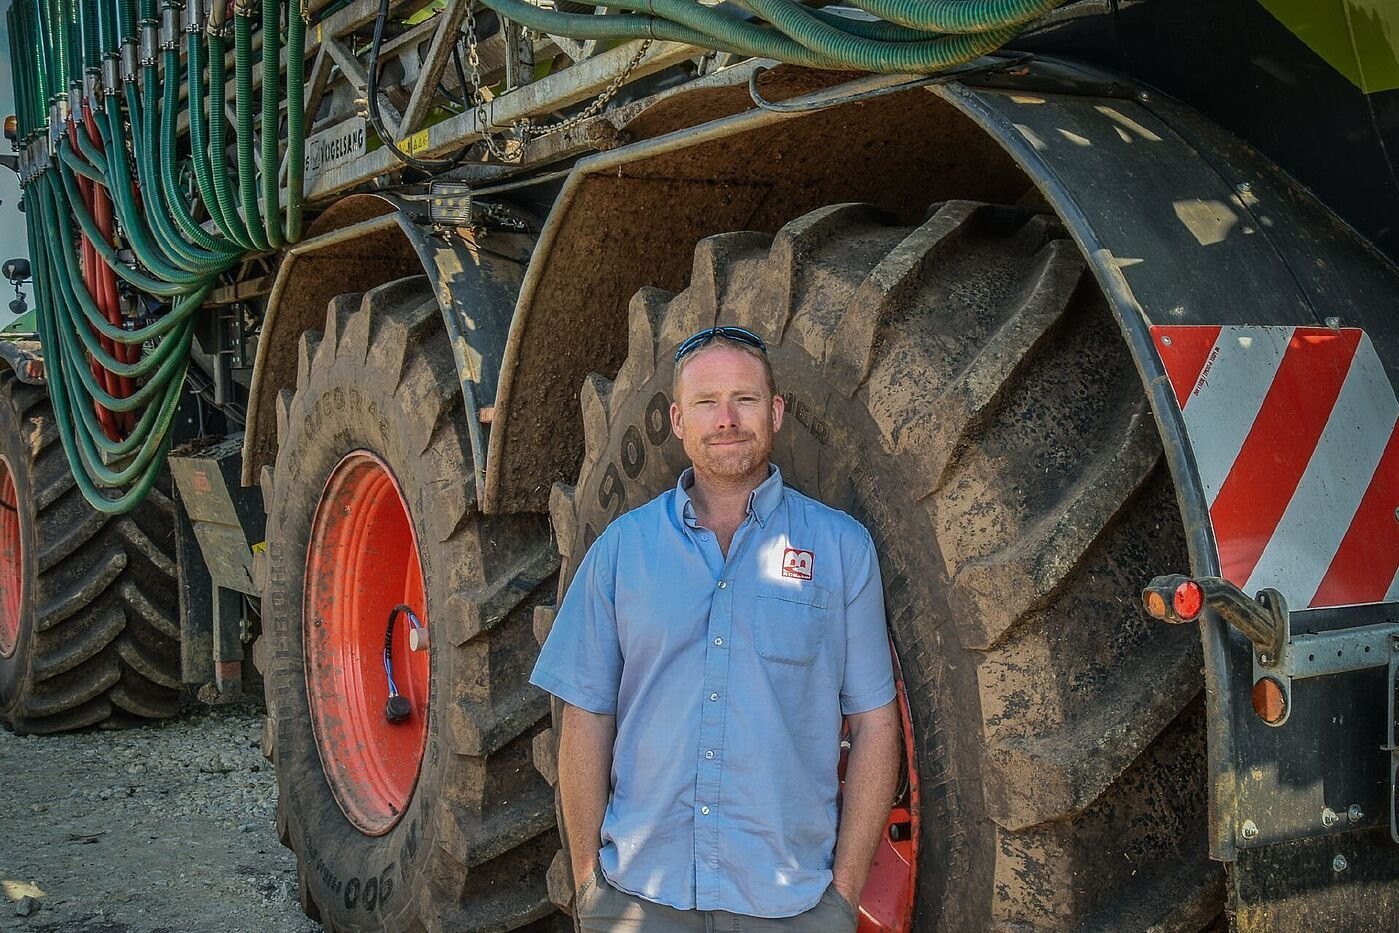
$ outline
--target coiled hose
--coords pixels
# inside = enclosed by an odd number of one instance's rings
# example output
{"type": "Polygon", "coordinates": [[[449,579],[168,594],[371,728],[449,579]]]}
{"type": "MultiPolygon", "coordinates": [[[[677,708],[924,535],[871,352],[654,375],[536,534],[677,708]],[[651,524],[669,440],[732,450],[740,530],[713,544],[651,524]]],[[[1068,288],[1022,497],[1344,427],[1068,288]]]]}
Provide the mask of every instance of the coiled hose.
{"type": "MultiPolygon", "coordinates": [[[[15,0],[8,12],[19,137],[24,144],[43,138],[51,154],[49,164],[26,178],[27,222],[49,386],[64,448],[85,497],[100,511],[119,514],[140,504],[163,466],[199,309],[221,277],[249,254],[295,243],[303,233],[305,115],[302,108],[308,0],[263,0],[258,24],[251,0],[210,0],[209,21],[192,23],[182,41],[170,31],[185,0],[15,0]],[[189,108],[189,149],[195,192],[183,190],[178,122],[183,106],[189,108]],[[233,31],[234,120],[225,117],[227,24],[233,31]],[[262,31],[261,95],[253,90],[253,29],[262,31]],[[287,100],[285,196],[280,185],[283,89],[287,100]],[[100,99],[83,97],[100,78],[105,86],[100,99]],[[281,72],[285,14],[286,85],[281,72]],[[189,99],[182,106],[179,86],[187,80],[189,99]],[[167,25],[161,30],[158,3],[163,4],[167,25]],[[238,178],[230,175],[230,141],[238,178]]],[[[1062,0],[843,0],[876,19],[859,19],[795,0],[736,0],[719,8],[691,0],[570,0],[548,10],[525,0],[478,0],[517,25],[556,35],[598,40],[660,39],[817,68],[917,74],[942,71],[989,53],[1062,0]]],[[[375,24],[380,36],[389,13],[385,3],[375,24]]]]}
{"type": "MultiPolygon", "coordinates": [[[[158,28],[156,1],[110,0],[20,0],[8,10],[19,139],[27,146],[34,139],[46,139],[50,162],[25,178],[26,221],[37,301],[36,322],[45,350],[46,377],[65,453],[84,497],[103,513],[120,514],[136,507],[152,487],[168,452],[199,310],[222,276],[251,251],[283,245],[300,237],[305,125],[298,108],[290,107],[286,141],[289,169],[285,228],[278,188],[281,0],[266,0],[262,20],[269,60],[264,63],[260,113],[253,112],[251,20],[241,8],[235,19],[235,97],[241,214],[230,178],[223,101],[227,79],[223,26],[228,0],[218,3],[209,35],[196,23],[180,41],[166,28],[159,62],[151,57],[158,28]],[[189,147],[197,201],[182,187],[178,122],[185,105],[190,118],[189,147]],[[258,115],[265,130],[259,146],[268,170],[258,191],[254,124],[258,115]],[[104,87],[100,100],[84,96],[104,73],[107,83],[120,67],[119,86],[104,87]],[[183,105],[179,87],[187,80],[191,95],[183,105]],[[201,205],[211,223],[201,224],[201,205]]],[[[288,53],[304,56],[304,12],[289,22],[288,53]]],[[[290,65],[285,91],[298,101],[305,91],[304,60],[290,65]]]]}

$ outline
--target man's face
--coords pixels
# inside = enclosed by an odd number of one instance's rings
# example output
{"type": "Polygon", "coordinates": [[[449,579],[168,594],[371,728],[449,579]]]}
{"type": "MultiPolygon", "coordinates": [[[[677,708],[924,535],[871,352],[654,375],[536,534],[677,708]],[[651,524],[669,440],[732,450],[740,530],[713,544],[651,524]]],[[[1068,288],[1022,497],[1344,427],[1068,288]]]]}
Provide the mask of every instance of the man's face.
{"type": "Polygon", "coordinates": [[[684,366],[670,410],[672,427],[698,474],[722,480],[738,480],[760,471],[765,472],[773,447],[773,436],[782,424],[785,400],[771,395],[764,365],[751,355],[731,347],[717,346],[700,349],[684,366]]]}

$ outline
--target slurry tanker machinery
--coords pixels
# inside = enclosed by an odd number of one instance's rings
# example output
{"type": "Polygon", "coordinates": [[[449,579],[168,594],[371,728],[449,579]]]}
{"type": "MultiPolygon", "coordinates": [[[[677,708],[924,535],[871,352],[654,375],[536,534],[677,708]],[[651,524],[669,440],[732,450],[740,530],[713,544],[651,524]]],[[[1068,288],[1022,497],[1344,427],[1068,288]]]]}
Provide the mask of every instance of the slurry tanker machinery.
{"type": "MultiPolygon", "coordinates": [[[[561,590],[604,525],[672,484],[683,457],[666,424],[674,346],[715,320],[748,325],[767,340],[791,416],[773,455],[791,484],[862,519],[880,550],[905,736],[904,780],[860,908],[862,929],[1394,929],[1399,923],[1395,798],[1399,631],[1398,315],[1399,9],[1383,0],[841,0],[606,0],[301,0],[14,0],[7,12],[17,112],[12,128],[32,261],[38,338],[4,342],[0,398],[0,719],[30,734],[170,716],[187,686],[210,702],[264,689],[281,839],[298,855],[303,906],[330,930],[564,929],[573,891],[556,810],[556,710],[526,680],[561,590]]],[[[693,832],[692,802],[676,800],[676,832],[693,832]]]]}

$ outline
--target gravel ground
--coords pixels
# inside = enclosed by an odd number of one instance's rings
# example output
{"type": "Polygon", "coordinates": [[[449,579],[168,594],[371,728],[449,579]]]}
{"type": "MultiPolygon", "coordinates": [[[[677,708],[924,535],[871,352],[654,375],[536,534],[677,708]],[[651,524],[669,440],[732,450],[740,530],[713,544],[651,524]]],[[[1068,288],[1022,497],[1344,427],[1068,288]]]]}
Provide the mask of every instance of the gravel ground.
{"type": "Polygon", "coordinates": [[[177,720],[134,729],[25,739],[0,731],[0,933],[59,931],[67,933],[310,933],[321,929],[299,910],[294,857],[276,839],[274,820],[276,784],[272,769],[260,754],[261,708],[250,701],[214,709],[193,702],[177,720]]]}

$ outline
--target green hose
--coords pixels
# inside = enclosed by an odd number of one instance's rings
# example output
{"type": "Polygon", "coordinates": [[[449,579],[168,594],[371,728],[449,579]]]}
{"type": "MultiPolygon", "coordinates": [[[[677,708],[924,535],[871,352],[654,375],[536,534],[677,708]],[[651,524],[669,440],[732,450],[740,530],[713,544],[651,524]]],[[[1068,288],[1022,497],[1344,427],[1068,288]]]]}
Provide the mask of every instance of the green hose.
{"type": "MultiPolygon", "coordinates": [[[[82,154],[81,160],[66,142],[58,147],[59,163],[73,171],[79,171],[79,166],[101,173],[112,200],[116,216],[134,255],[158,280],[175,286],[189,286],[201,280],[201,274],[191,272],[172,263],[154,242],[137,205],[126,166],[124,145],[113,145],[108,126],[111,108],[115,106],[114,97],[107,100],[108,112],[95,114],[94,119],[105,148],[100,153],[93,142],[78,133],[78,141],[82,154]],[[105,161],[105,153],[111,153],[113,159],[105,161]]],[[[70,192],[69,197],[76,215],[82,204],[73,200],[70,192]]],[[[92,235],[85,226],[84,232],[92,235]]]]}
{"type": "Polygon", "coordinates": [[[269,248],[257,202],[256,173],[252,108],[251,39],[251,20],[241,3],[233,18],[235,41],[235,104],[237,120],[237,154],[239,187],[245,225],[251,239],[259,251],[269,248]]]}
{"type": "Polygon", "coordinates": [[[241,252],[235,244],[217,240],[200,226],[193,216],[180,188],[177,172],[179,162],[176,131],[179,113],[179,94],[181,70],[178,50],[172,47],[164,51],[163,102],[160,112],[160,138],[157,160],[160,171],[160,179],[166,204],[177,225],[194,245],[216,256],[229,256],[241,252]]]}
{"type": "MultiPolygon", "coordinates": [[[[299,241],[302,232],[304,185],[305,110],[302,89],[305,83],[304,43],[307,23],[301,14],[288,8],[287,79],[288,92],[287,107],[288,116],[286,239],[291,242],[299,241]]],[[[303,1],[300,8],[304,15],[305,5],[303,1]]]]}
{"type": "MultiPolygon", "coordinates": [[[[206,128],[204,112],[204,64],[202,57],[205,50],[198,33],[192,31],[187,34],[187,52],[189,129],[193,168],[202,201],[223,237],[235,244],[242,250],[250,249],[252,245],[245,232],[238,229],[236,224],[227,217],[214,187],[213,173],[208,142],[205,136],[206,128]]],[[[210,118],[215,116],[213,111],[222,109],[213,106],[211,98],[210,118]]],[[[216,119],[221,123],[221,116],[216,119]]]]}
{"type": "Polygon", "coordinates": [[[850,5],[892,23],[921,30],[945,33],[972,34],[1016,30],[1061,4],[1065,0],[848,0],[850,5]]]}
{"type": "Polygon", "coordinates": [[[69,209],[101,258],[121,278],[138,289],[160,297],[171,297],[191,291],[203,283],[205,277],[186,283],[178,283],[145,275],[121,262],[114,248],[102,238],[96,224],[77,195],[76,187],[72,182],[69,161],[73,156],[65,149],[60,147],[60,159],[57,167],[64,189],[69,209]]]}
{"type": "Polygon", "coordinates": [[[133,146],[145,217],[153,221],[151,228],[164,251],[188,271],[206,273],[219,272],[225,267],[218,257],[185,242],[166,208],[155,163],[158,159],[156,89],[154,76],[147,76],[140,91],[141,104],[137,103],[137,92],[133,83],[126,83],[127,101],[133,132],[141,143],[133,146]]]}
{"type": "Polygon", "coordinates": [[[210,83],[209,134],[211,167],[216,204],[235,234],[239,243],[251,251],[259,248],[236,206],[228,169],[225,132],[227,119],[224,109],[226,90],[226,71],[224,37],[220,34],[209,36],[209,65],[210,83]]]}
{"type": "Polygon", "coordinates": [[[275,249],[284,245],[279,196],[279,148],[278,143],[279,113],[278,96],[280,89],[279,35],[280,0],[262,0],[262,124],[262,176],[263,214],[268,245],[275,249]]]}
{"type": "MultiPolygon", "coordinates": [[[[30,243],[35,247],[34,280],[38,303],[36,318],[42,344],[46,349],[49,393],[65,454],[73,468],[72,473],[82,494],[94,508],[106,514],[122,514],[136,507],[145,498],[156,481],[171,442],[170,428],[184,373],[169,382],[163,403],[154,419],[141,419],[147,426],[140,455],[124,470],[112,470],[105,464],[91,435],[101,427],[81,418],[82,399],[69,399],[69,388],[74,369],[83,365],[62,351],[57,322],[52,315],[58,303],[52,279],[58,274],[51,266],[48,246],[54,229],[52,211],[48,199],[40,195],[26,217],[30,243]],[[104,489],[126,487],[115,496],[108,495],[104,489]],[[74,403],[80,408],[75,420],[74,403]],[[75,430],[82,421],[83,431],[75,430]]],[[[51,186],[52,178],[41,176],[30,182],[36,192],[51,186]]]]}
{"type": "Polygon", "coordinates": [[[790,0],[753,0],[736,4],[767,20],[765,25],[756,24],[691,0],[596,0],[594,4],[632,12],[623,14],[579,15],[541,9],[524,0],[480,0],[487,7],[518,24],[547,33],[583,39],[627,39],[650,38],[683,42],[748,56],[765,57],[815,68],[918,74],[934,73],[965,63],[999,48],[1030,20],[1059,5],[1064,0],[851,0],[853,5],[870,12],[889,12],[884,24],[871,24],[812,9],[790,0]]]}

